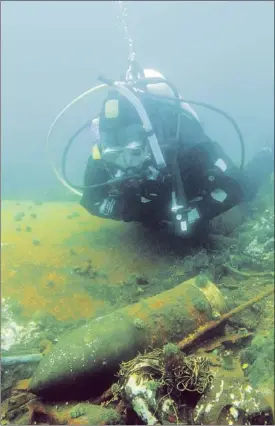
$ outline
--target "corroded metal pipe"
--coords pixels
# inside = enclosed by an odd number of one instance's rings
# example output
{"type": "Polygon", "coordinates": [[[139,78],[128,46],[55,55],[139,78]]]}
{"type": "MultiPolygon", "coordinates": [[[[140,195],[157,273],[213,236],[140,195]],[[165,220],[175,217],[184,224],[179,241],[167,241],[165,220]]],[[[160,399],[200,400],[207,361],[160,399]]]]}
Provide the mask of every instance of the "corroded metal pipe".
{"type": "Polygon", "coordinates": [[[38,353],[36,354],[31,354],[12,356],[7,356],[1,357],[1,365],[4,366],[12,366],[22,364],[38,363],[42,360],[43,356],[43,355],[38,353]]]}
{"type": "Polygon", "coordinates": [[[33,376],[29,389],[32,393],[51,399],[64,399],[85,398],[100,395],[112,382],[121,362],[132,359],[140,352],[160,347],[169,342],[177,342],[214,317],[225,312],[226,308],[222,295],[214,284],[209,281],[199,285],[194,277],[170,290],[115,311],[108,315],[89,321],[84,325],[67,334],[56,344],[51,352],[44,356],[33,376]]]}

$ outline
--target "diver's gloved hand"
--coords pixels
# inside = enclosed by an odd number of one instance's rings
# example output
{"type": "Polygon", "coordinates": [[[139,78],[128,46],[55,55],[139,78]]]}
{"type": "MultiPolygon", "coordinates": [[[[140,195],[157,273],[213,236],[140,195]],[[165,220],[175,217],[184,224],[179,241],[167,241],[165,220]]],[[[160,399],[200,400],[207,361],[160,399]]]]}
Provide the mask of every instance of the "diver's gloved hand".
{"type": "Polygon", "coordinates": [[[98,207],[98,215],[105,218],[116,220],[121,220],[127,222],[133,221],[137,221],[140,219],[141,209],[140,197],[138,192],[134,189],[130,187],[126,186],[120,189],[120,192],[118,192],[111,194],[102,201],[98,207]]]}
{"type": "Polygon", "coordinates": [[[138,182],[130,180],[124,182],[124,184],[121,188],[122,193],[121,200],[121,219],[126,222],[135,221],[139,221],[141,216],[141,201],[140,186],[138,182]]]}
{"type": "Polygon", "coordinates": [[[99,207],[99,214],[101,217],[115,219],[119,219],[119,200],[117,196],[109,195],[111,196],[109,196],[103,200],[99,207]]]}
{"type": "Polygon", "coordinates": [[[178,208],[177,211],[172,212],[173,216],[174,233],[178,236],[187,237],[191,236],[194,233],[195,229],[200,221],[201,217],[197,208],[194,205],[193,207],[189,206],[189,208],[183,207],[178,208]]]}

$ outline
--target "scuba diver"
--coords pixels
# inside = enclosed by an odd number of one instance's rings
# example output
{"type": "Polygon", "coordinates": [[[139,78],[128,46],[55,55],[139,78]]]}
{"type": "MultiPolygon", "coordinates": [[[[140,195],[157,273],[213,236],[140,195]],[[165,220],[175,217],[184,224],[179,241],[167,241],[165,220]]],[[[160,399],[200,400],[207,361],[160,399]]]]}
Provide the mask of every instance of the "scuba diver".
{"type": "Polygon", "coordinates": [[[174,234],[183,237],[191,237],[207,228],[212,219],[240,203],[251,199],[266,176],[273,168],[273,156],[270,149],[264,150],[244,168],[244,145],[242,136],[237,125],[231,117],[214,107],[201,103],[192,101],[193,104],[204,106],[222,114],[232,123],[240,138],[242,151],[241,168],[237,167],[225,153],[219,144],[211,139],[205,132],[196,112],[182,98],[173,85],[158,72],[153,70],[142,70],[135,60],[130,63],[125,82],[115,82],[100,78],[108,87],[108,93],[98,117],[92,121],[92,151],[87,164],[84,177],[84,187],[73,186],[66,177],[65,160],[63,162],[63,174],[70,185],[83,191],[80,203],[90,214],[104,218],[128,222],[133,221],[140,222],[145,226],[157,229],[165,228],[174,234]],[[255,177],[255,163],[258,172],[255,177]]]}

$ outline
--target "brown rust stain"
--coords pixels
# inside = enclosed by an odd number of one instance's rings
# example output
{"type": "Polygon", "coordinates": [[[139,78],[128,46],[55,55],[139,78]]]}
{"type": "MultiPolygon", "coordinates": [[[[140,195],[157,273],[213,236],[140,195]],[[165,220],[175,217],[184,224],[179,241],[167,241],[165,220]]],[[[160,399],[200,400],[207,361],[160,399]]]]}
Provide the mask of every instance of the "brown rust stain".
{"type": "Polygon", "coordinates": [[[31,379],[23,379],[18,381],[13,389],[13,390],[20,391],[28,390],[28,389],[31,379]]]}
{"type": "Polygon", "coordinates": [[[159,319],[160,320],[154,323],[154,327],[152,328],[152,332],[149,337],[149,342],[150,346],[154,347],[158,346],[163,345],[169,340],[169,333],[171,333],[171,330],[167,330],[167,325],[166,327],[165,322],[159,319]]]}
{"type": "Polygon", "coordinates": [[[156,299],[158,300],[153,300],[149,305],[149,309],[153,309],[156,310],[160,309],[165,305],[165,301],[161,299],[156,299]]]}

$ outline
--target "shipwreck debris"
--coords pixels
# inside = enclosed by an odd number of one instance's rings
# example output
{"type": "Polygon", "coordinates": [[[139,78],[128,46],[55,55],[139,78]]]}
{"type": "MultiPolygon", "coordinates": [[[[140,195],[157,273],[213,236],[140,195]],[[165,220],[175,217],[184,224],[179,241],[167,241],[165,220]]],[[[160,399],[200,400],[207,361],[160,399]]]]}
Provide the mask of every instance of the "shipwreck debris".
{"type": "Polygon", "coordinates": [[[249,424],[260,425],[273,425],[273,412],[264,397],[257,389],[253,389],[247,381],[230,377],[223,378],[223,371],[221,370],[215,373],[213,384],[209,387],[196,406],[193,415],[194,424],[199,425],[203,424],[208,425],[214,424],[233,425],[245,425],[249,424]]]}
{"type": "Polygon", "coordinates": [[[261,392],[252,388],[245,378],[239,376],[233,364],[230,377],[224,368],[213,363],[206,356],[186,355],[179,351],[176,345],[167,344],[162,350],[157,350],[141,355],[126,363],[122,363],[119,374],[118,391],[121,400],[131,404],[132,408],[143,422],[149,425],[173,423],[180,424],[215,425],[245,425],[249,424],[272,425],[274,420],[272,410],[261,392]]]}
{"type": "Polygon", "coordinates": [[[203,393],[211,382],[213,377],[210,368],[210,364],[207,358],[193,355],[187,356],[180,352],[177,346],[172,344],[168,344],[161,350],[157,350],[138,356],[127,363],[123,362],[119,373],[120,379],[119,383],[121,397],[131,403],[132,407],[139,417],[147,424],[154,424],[166,422],[173,419],[178,420],[179,416],[178,407],[184,403],[184,395],[189,392],[198,396],[203,393]]]}
{"type": "Polygon", "coordinates": [[[195,333],[188,336],[178,343],[179,346],[182,350],[194,344],[196,340],[200,339],[204,335],[211,330],[217,327],[224,322],[229,319],[234,315],[252,306],[264,298],[270,296],[275,291],[274,287],[269,287],[267,290],[259,294],[248,301],[238,306],[230,311],[226,313],[221,316],[216,320],[207,322],[196,331],[195,333]]]}

